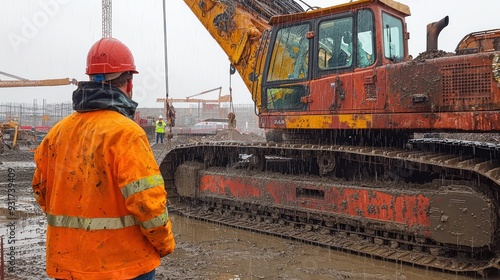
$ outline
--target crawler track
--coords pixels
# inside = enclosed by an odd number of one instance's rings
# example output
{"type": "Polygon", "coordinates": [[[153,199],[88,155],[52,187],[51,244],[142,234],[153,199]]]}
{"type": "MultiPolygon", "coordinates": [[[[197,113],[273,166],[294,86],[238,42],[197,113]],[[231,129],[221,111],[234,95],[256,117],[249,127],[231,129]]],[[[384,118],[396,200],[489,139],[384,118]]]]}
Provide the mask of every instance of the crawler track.
{"type": "MultiPolygon", "coordinates": [[[[500,165],[497,154],[499,150],[497,146],[431,140],[410,142],[412,148],[394,149],[371,147],[228,142],[208,142],[177,146],[167,154],[160,167],[170,194],[178,193],[180,203],[175,203],[171,209],[189,217],[298,240],[305,242],[429,268],[462,273],[474,272],[484,276],[490,271],[500,269],[500,258],[496,251],[499,238],[498,219],[498,203],[500,180],[500,165]],[[254,185],[252,191],[261,193],[251,199],[246,196],[239,196],[227,184],[254,185]],[[273,193],[270,187],[278,183],[286,187],[286,195],[273,193]],[[199,180],[184,187],[180,180],[183,175],[187,181],[199,176],[199,180]],[[399,220],[388,212],[398,215],[402,212],[406,216],[399,220]],[[468,207],[454,207],[454,203],[463,203],[468,207]],[[289,201],[282,200],[291,194],[295,197],[289,201]],[[396,205],[401,198],[405,200],[398,209],[396,205]],[[385,195],[391,198],[385,202],[380,198],[385,195]],[[337,200],[327,200],[334,196],[342,197],[337,200]],[[191,174],[191,165],[197,167],[191,174]]],[[[237,189],[238,193],[246,193],[248,189],[237,189]]]]}
{"type": "Polygon", "coordinates": [[[487,277],[488,271],[500,269],[500,256],[488,261],[474,261],[452,257],[435,256],[440,249],[436,246],[428,247],[429,252],[422,251],[425,245],[409,241],[413,240],[411,236],[395,236],[387,233],[385,238],[381,232],[368,234],[346,225],[336,225],[335,228],[304,223],[291,220],[271,218],[270,216],[256,215],[246,212],[219,201],[219,203],[206,204],[197,207],[184,204],[177,204],[171,205],[171,210],[187,217],[237,228],[295,240],[310,244],[343,250],[358,254],[429,268],[462,273],[472,272],[487,277]],[[221,205],[223,208],[213,208],[215,204],[221,205]]]}

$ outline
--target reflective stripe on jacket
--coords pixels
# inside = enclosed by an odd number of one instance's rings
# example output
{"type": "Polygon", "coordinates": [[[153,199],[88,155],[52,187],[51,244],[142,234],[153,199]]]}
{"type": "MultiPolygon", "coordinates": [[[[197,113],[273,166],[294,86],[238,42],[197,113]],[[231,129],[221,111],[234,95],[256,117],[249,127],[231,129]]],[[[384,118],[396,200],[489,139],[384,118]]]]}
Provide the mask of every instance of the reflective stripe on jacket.
{"type": "Polygon", "coordinates": [[[167,125],[165,121],[161,121],[161,124],[160,121],[156,121],[156,132],[159,133],[165,133],[165,129],[167,125]]]}
{"type": "Polygon", "coordinates": [[[111,111],[96,111],[83,113],[72,113],[53,127],[36,150],[35,159],[37,166],[32,183],[35,196],[42,209],[46,212],[48,224],[46,249],[47,253],[47,273],[50,277],[66,279],[130,279],[154,269],[160,264],[160,257],[173,251],[175,243],[166,206],[166,195],[164,184],[144,131],[135,123],[121,114],[111,111]]]}

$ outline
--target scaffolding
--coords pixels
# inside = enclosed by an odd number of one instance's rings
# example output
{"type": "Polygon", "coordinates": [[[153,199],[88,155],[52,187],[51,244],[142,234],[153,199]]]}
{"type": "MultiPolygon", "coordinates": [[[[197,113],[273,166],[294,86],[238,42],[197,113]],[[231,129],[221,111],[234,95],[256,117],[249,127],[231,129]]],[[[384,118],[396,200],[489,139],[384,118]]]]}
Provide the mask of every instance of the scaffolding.
{"type": "Polygon", "coordinates": [[[38,99],[33,99],[32,104],[26,103],[18,103],[14,102],[8,103],[0,103],[0,122],[9,120],[13,120],[17,122],[22,126],[52,126],[60,120],[73,112],[72,102],[55,103],[47,104],[46,99],[43,99],[40,105],[38,99]]]}

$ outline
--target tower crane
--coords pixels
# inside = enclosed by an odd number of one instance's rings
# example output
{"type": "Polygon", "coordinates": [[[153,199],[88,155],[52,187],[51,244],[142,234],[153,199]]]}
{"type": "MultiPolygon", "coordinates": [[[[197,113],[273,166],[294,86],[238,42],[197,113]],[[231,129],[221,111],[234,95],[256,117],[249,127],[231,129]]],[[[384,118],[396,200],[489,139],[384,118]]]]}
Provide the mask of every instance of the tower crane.
{"type": "Polygon", "coordinates": [[[102,0],[102,37],[105,38],[111,38],[112,36],[112,0],[102,0]]]}

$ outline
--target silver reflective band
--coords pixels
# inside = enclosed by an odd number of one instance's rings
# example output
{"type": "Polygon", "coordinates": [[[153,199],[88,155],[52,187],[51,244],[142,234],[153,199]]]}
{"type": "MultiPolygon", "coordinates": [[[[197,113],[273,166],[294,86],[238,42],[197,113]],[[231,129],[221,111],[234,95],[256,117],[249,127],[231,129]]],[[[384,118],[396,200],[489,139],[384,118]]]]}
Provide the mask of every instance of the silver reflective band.
{"type": "Polygon", "coordinates": [[[119,229],[127,227],[134,226],[139,224],[133,215],[129,215],[116,218],[86,218],[70,216],[56,216],[51,214],[47,214],[47,221],[50,226],[71,228],[87,230],[87,231],[96,230],[100,230],[119,229]]]}
{"type": "Polygon", "coordinates": [[[142,227],[147,230],[153,228],[160,226],[166,225],[168,218],[168,211],[165,207],[165,212],[149,220],[142,223],[141,224],[142,227]]]}
{"type": "Polygon", "coordinates": [[[130,196],[150,188],[163,185],[164,183],[163,179],[161,175],[153,175],[155,176],[150,176],[133,182],[127,185],[121,189],[122,194],[126,200],[129,196],[130,196]]]}

